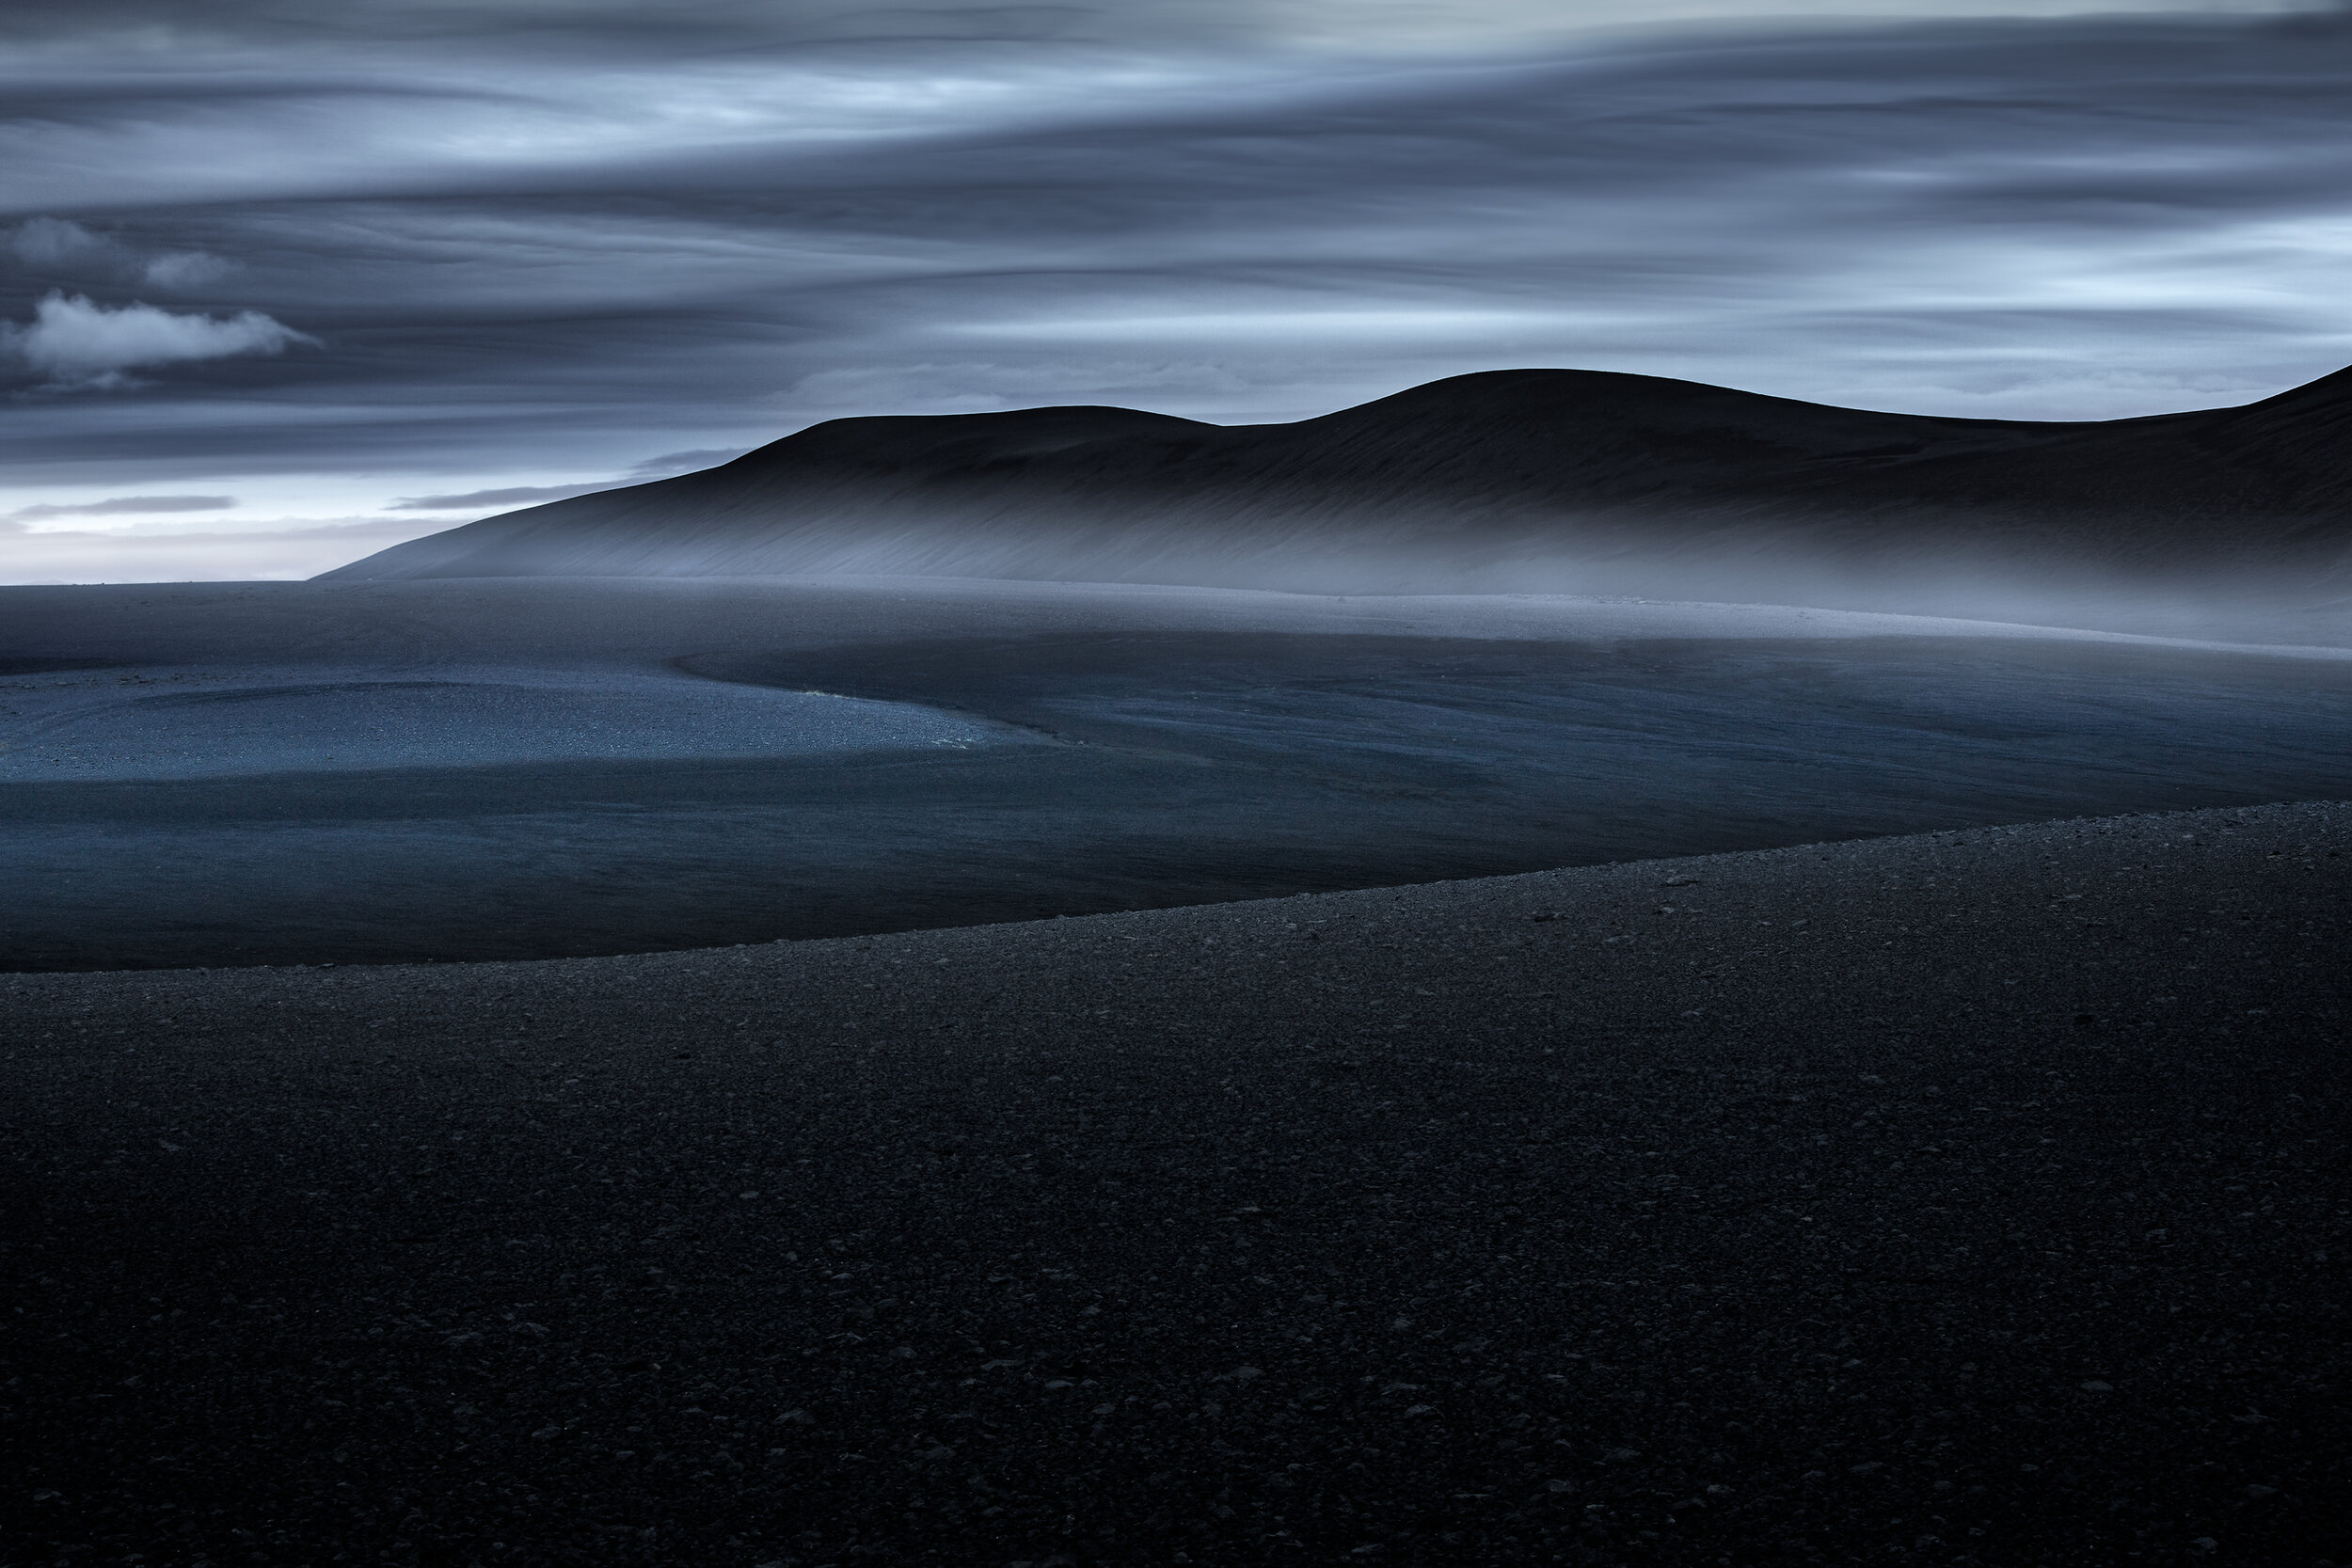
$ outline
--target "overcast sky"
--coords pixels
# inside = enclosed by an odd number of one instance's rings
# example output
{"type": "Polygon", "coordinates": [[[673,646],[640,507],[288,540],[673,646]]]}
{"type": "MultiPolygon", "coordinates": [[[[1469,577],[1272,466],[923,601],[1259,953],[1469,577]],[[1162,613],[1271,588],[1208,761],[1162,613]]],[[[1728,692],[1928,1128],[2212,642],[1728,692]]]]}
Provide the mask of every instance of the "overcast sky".
{"type": "Polygon", "coordinates": [[[0,582],[299,576],[499,509],[709,464],[826,417],[1108,402],[1226,422],[1298,419],[1460,372],[1531,364],[1650,372],[1864,407],[2083,420],[2249,401],[2352,362],[2352,16],[2338,7],[2110,8],[2052,0],[1854,0],[1801,22],[1758,0],[1124,0],[1120,5],[886,6],[788,0],[7,0],[0,42],[0,582]]]}

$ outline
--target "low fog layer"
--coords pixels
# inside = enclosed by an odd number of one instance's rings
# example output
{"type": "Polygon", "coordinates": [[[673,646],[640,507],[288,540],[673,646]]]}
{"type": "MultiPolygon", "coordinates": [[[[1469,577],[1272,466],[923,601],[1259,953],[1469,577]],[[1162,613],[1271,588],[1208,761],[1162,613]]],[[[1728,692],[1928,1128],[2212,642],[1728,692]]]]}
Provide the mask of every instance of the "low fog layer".
{"type": "Polygon", "coordinates": [[[1837,611],[1499,596],[1358,597],[932,579],[509,578],[0,591],[0,969],[550,957],[906,929],[1410,882],[2010,821],[2333,796],[2352,773],[2352,649],[2276,652],[1837,611]]]}
{"type": "Polygon", "coordinates": [[[1979,420],[1848,410],[1657,377],[1532,369],[1455,377],[1299,424],[1226,427],[1119,408],[831,420],[705,472],[530,508],[387,549],[327,578],[661,577],[863,574],[1167,583],[1350,594],[1538,592],[1629,593],[2059,620],[2183,599],[2232,604],[2271,594],[2314,610],[2345,594],[2352,471],[2341,436],[2352,413],[2352,371],[2242,407],[2090,423],[1979,420]]]}

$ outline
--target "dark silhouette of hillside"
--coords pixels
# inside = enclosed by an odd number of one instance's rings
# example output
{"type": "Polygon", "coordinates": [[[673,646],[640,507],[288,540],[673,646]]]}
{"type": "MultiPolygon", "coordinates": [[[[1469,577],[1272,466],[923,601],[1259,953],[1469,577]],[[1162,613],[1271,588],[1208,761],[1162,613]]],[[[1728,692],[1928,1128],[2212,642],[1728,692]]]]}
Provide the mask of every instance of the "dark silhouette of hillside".
{"type": "Polygon", "coordinates": [[[1785,594],[1885,602],[1889,584],[1918,594],[1943,583],[2201,585],[2239,578],[2312,582],[2341,571],[2352,544],[2352,370],[2244,406],[2107,421],[2034,423],[1849,410],[1660,377],[1559,370],[1513,370],[1454,377],[1299,423],[1227,427],[1107,406],[829,420],[706,472],[536,506],[406,543],[325,576],[335,578],[878,573],[1263,587],[1331,592],[1673,591],[1716,597],[1785,594]]]}

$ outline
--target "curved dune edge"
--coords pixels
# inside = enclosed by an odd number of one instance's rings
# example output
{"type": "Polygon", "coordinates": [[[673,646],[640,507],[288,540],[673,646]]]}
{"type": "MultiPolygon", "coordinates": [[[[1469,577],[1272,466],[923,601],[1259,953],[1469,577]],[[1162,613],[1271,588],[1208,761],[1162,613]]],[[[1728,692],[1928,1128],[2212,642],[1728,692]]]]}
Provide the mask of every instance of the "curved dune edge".
{"type": "Polygon", "coordinates": [[[12,1461],[37,1501],[21,1539],[189,1556],[260,1544],[285,1560],[397,1550],[456,1562],[496,1539],[523,1560],[711,1564],[882,1560],[1327,1561],[1708,1560],[1762,1542],[1963,1563],[2164,1549],[2230,1562],[2312,1561],[2342,1516],[2348,1240],[2340,1206],[2352,803],[2330,802],[1998,828],[1300,898],[737,949],[508,965],[19,975],[0,980],[17,1134],[36,1196],[12,1227],[25,1278],[12,1461]]]}
{"type": "MultiPolygon", "coordinates": [[[[2342,661],[2119,646],[2122,638],[1768,608],[1536,599],[1337,601],[1272,594],[911,583],[569,583],[519,580],[0,593],[0,618],[25,657],[119,664],[9,679],[0,736],[17,895],[0,927],[0,964],[20,969],[624,953],[1373,884],[1907,831],[1967,821],[2340,794],[2344,777],[2342,661]],[[1503,703],[1422,704],[1408,686],[1378,686],[1353,730],[1283,724],[1311,705],[1251,698],[1240,662],[1216,672],[1251,723],[1232,750],[1253,767],[1261,739],[1324,770],[1269,795],[1254,774],[1217,775],[1190,817],[1136,818],[1157,778],[1104,750],[1041,762],[992,742],[1093,721],[1008,691],[1120,687],[1165,654],[1168,670],[1230,636],[1235,660],[1336,657],[1362,635],[1435,645],[1443,639],[1531,639],[1579,658],[1633,665],[1645,690],[1683,683],[1629,751],[1588,748],[1546,772],[1537,724],[1503,703]],[[1927,720],[1870,739],[1876,707],[1839,707],[1839,686],[1707,686],[1707,648],[1678,675],[1676,636],[1772,658],[1913,659],[1899,708],[1927,720]],[[1476,817],[1441,764],[1486,745],[1526,786],[1476,817]],[[1410,804],[1427,780],[1375,753],[1397,713],[1432,742],[1433,805],[1410,804]],[[525,683],[545,701],[448,701],[450,682],[525,683]],[[1967,670],[1979,658],[2081,668],[2051,684],[1967,670]],[[1977,759],[1945,737],[2017,736],[2021,767],[1977,759]],[[271,687],[341,690],[273,722],[271,687]],[[609,688],[634,705],[588,726],[572,701],[609,688]],[[1447,710],[1483,704],[1504,716],[1488,731],[1448,729],[1447,710]],[[1769,732],[1765,772],[1732,755],[1746,727],[1769,732]],[[1782,801],[1785,818],[1724,830],[1717,816],[1782,801]],[[1511,801],[1597,801],[1538,822],[1511,801]],[[786,756],[766,771],[673,760],[786,756]],[[2051,691],[2062,705],[2046,745],[2029,739],[2051,691]],[[808,809],[836,812],[837,840],[807,834],[808,809]],[[1364,806],[1362,784],[1409,784],[1364,806]],[[2112,682],[2113,704],[2075,696],[2112,682]],[[1677,749],[1675,724],[1708,745],[1677,749]]],[[[1643,710],[1641,692],[1575,707],[1567,721],[1643,710]]],[[[1092,738],[1160,737],[1103,721],[1092,738]]]]}

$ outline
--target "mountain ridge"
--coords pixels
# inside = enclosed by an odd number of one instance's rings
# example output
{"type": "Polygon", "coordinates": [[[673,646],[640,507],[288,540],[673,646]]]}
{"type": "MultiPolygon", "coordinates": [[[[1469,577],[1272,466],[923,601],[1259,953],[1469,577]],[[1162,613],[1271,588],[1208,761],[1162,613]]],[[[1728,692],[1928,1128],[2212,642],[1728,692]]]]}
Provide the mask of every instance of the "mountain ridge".
{"type": "Polygon", "coordinates": [[[1850,409],[1685,381],[1606,372],[1520,368],[1451,377],[1295,423],[1222,426],[1132,409],[1079,405],[967,415],[857,417],[821,422],[709,470],[507,513],[385,550],[323,578],[892,574],[1179,583],[1343,592],[1492,591],[1504,581],[1592,592],[1797,577],[1873,579],[1923,572],[2192,580],[2221,574],[2340,577],[2352,558],[2352,369],[2239,406],[2098,421],[2005,420],[1850,409]]]}

